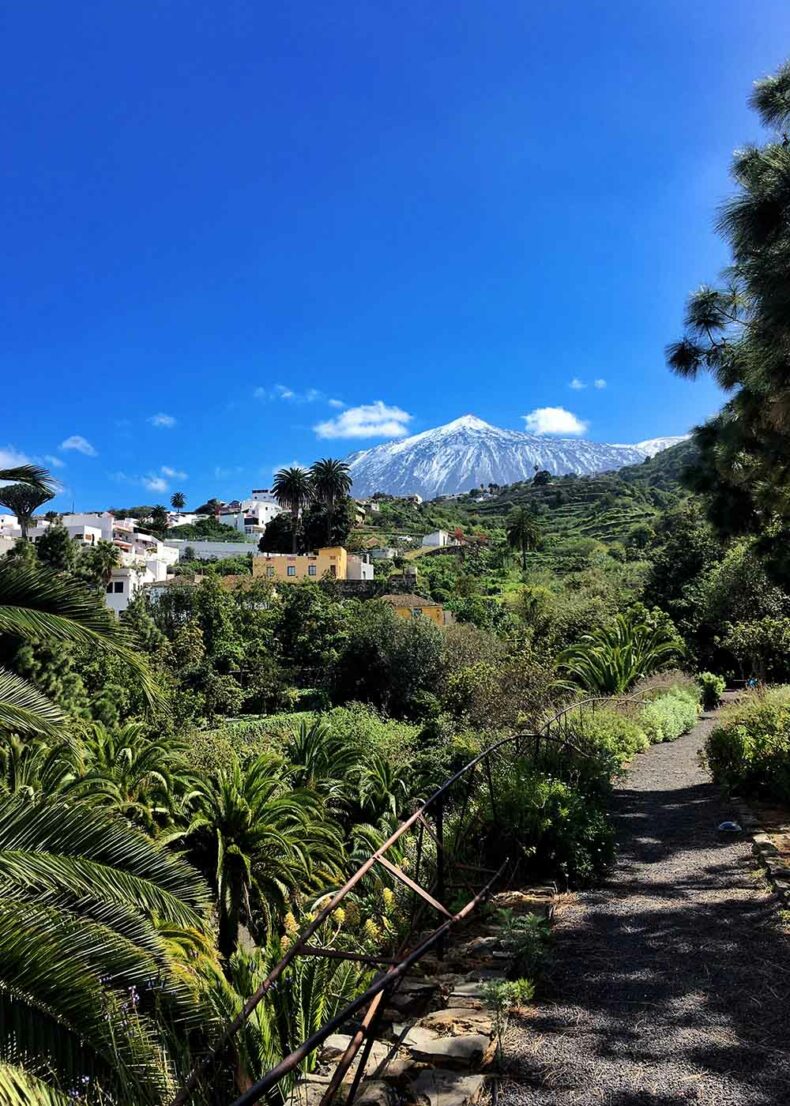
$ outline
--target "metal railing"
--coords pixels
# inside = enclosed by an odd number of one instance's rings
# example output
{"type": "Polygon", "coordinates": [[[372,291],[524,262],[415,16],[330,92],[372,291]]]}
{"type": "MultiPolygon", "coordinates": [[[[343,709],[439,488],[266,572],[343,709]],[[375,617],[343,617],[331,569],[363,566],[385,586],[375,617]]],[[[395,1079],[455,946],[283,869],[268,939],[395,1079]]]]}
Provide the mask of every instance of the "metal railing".
{"type": "MultiPolygon", "coordinates": [[[[382,969],[378,977],[324,1025],[296,1047],[235,1100],[232,1106],[249,1106],[260,1101],[354,1015],[365,1008],[364,1016],[352,1035],[319,1104],[329,1106],[357,1056],[363,1050],[345,1103],[351,1105],[362,1078],[386,1001],[394,992],[409,969],[434,948],[440,957],[449,931],[466,917],[489,895],[493,886],[512,866],[507,856],[496,869],[463,862],[476,817],[475,787],[481,787],[496,821],[497,799],[493,772],[499,758],[512,751],[516,758],[527,756],[538,766],[545,755],[591,758],[596,751],[576,740],[585,727],[573,723],[572,716],[595,711],[600,703],[614,704],[611,698],[596,697],[571,703],[546,721],[539,732],[513,734],[496,741],[457,771],[393,831],[315,915],[224,1029],[213,1049],[196,1064],[170,1106],[185,1106],[212,1066],[220,1062],[233,1038],[298,957],[321,957],[343,959],[382,969]],[[326,947],[314,942],[326,922],[375,868],[411,896],[409,919],[405,933],[391,956],[378,956],[326,947]],[[411,834],[414,875],[388,856],[411,834]],[[446,904],[448,890],[464,886],[470,898],[453,911],[446,904]],[[419,926],[428,910],[442,920],[426,933],[419,926]],[[473,878],[483,881],[476,889],[470,884],[473,878]],[[448,839],[448,814],[453,822],[448,839]],[[451,873],[459,878],[455,883],[447,879],[451,873]]],[[[654,688],[620,700],[617,706],[635,702],[658,689],[654,688]]]]}

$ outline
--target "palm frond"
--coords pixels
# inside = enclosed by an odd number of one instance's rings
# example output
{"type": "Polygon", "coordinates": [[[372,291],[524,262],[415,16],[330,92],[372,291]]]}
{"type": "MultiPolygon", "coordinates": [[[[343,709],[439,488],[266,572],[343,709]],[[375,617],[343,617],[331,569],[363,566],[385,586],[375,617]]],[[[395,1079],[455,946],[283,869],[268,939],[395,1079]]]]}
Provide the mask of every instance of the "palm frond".
{"type": "Polygon", "coordinates": [[[124,628],[91,592],[77,585],[72,577],[49,571],[39,566],[0,562],[0,632],[26,640],[62,641],[90,648],[99,648],[113,652],[132,668],[140,680],[140,685],[149,703],[162,697],[145,660],[134,647],[124,628]]]}
{"type": "Polygon", "coordinates": [[[61,709],[25,679],[0,667],[0,731],[5,730],[22,734],[54,735],[65,720],[61,709]]]}

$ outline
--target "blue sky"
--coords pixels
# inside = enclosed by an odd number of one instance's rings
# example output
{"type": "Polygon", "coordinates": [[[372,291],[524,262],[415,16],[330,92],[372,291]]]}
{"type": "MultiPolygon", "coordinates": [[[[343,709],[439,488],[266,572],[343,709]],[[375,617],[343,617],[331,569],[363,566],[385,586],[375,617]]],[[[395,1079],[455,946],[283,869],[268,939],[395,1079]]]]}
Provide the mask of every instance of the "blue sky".
{"type": "MultiPolygon", "coordinates": [[[[663,346],[679,334],[685,294],[721,269],[727,255],[712,230],[715,205],[727,193],[730,151],[760,134],[746,101],[752,83],[790,55],[790,6],[783,0],[551,0],[455,0],[272,4],[251,0],[161,0],[33,1],[2,6],[0,50],[6,93],[0,128],[2,211],[0,367],[4,398],[0,457],[49,458],[65,488],[56,505],[83,509],[161,500],[181,487],[193,506],[213,493],[225,498],[268,483],[274,467],[376,444],[393,434],[418,431],[470,412],[501,426],[525,428],[524,416],[547,406],[571,412],[595,441],[628,441],[684,431],[719,405],[712,384],[676,381],[663,366],[663,346]]],[[[567,420],[533,417],[532,427],[560,430],[567,420]]]]}

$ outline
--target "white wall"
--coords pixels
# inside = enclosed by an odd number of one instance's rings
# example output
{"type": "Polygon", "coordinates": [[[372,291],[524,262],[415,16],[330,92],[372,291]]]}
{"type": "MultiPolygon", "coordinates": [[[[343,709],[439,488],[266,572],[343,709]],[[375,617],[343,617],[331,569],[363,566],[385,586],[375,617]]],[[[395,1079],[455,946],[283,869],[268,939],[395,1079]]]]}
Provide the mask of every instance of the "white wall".
{"type": "Polygon", "coordinates": [[[175,539],[167,539],[164,544],[168,547],[178,550],[179,559],[184,560],[184,552],[187,547],[192,549],[196,558],[200,560],[224,559],[252,552],[256,553],[258,549],[257,542],[253,541],[237,542],[215,541],[203,541],[175,539]]]}
{"type": "Polygon", "coordinates": [[[347,561],[347,580],[370,580],[374,579],[374,568],[373,564],[357,555],[349,554],[347,561]]]}
{"type": "Polygon", "coordinates": [[[424,536],[422,540],[422,546],[437,547],[442,547],[450,544],[450,534],[443,530],[430,533],[424,536]]]}

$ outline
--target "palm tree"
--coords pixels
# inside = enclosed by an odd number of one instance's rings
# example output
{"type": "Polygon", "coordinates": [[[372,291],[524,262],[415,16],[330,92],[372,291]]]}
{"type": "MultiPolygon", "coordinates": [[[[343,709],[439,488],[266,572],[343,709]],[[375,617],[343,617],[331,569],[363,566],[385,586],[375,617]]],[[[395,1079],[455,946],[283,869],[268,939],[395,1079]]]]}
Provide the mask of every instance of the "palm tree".
{"type": "Polygon", "coordinates": [[[0,1057],[0,1099],[33,1103],[74,1101],[68,1090],[88,1094],[90,1101],[164,1104],[174,1093],[181,1042],[190,1029],[206,1019],[217,1025],[205,999],[203,979],[219,972],[210,944],[208,887],[190,865],[120,819],[89,805],[14,795],[0,806],[0,1057]],[[6,1087],[35,1088],[27,1097],[4,1098],[6,1087]]]}
{"type": "Polygon", "coordinates": [[[77,566],[77,574],[88,581],[93,587],[101,585],[104,590],[111,580],[113,569],[121,564],[121,551],[113,542],[101,540],[95,545],[84,550],[77,566]]]}
{"type": "Polygon", "coordinates": [[[634,609],[624,614],[618,614],[613,623],[606,627],[582,636],[578,643],[562,651],[558,658],[559,666],[568,673],[577,684],[589,691],[602,694],[620,694],[626,691],[639,679],[651,674],[682,653],[682,645],[668,620],[655,618],[643,609],[634,609]]]}
{"type": "Polygon", "coordinates": [[[9,509],[17,518],[21,531],[23,540],[27,538],[29,525],[36,509],[53,497],[54,493],[34,484],[16,483],[0,487],[0,503],[9,509]]]}
{"type": "Polygon", "coordinates": [[[310,468],[310,477],[315,497],[325,508],[327,515],[327,545],[332,545],[332,530],[337,502],[349,494],[352,484],[349,465],[342,461],[327,458],[315,462],[310,468]]]}
{"type": "Polygon", "coordinates": [[[541,537],[541,531],[535,515],[533,512],[524,507],[517,507],[511,513],[507,520],[506,531],[508,544],[513,548],[520,551],[522,571],[526,571],[526,553],[536,549],[540,545],[541,537]]]}
{"type": "MultiPolygon", "coordinates": [[[[98,603],[96,597],[67,576],[49,571],[36,564],[6,560],[0,561],[0,642],[7,637],[28,641],[54,643],[61,642],[109,652],[120,658],[134,671],[147,698],[152,702],[158,700],[159,694],[145,660],[132,645],[123,627],[106,608],[98,603]]],[[[56,734],[65,721],[61,709],[24,679],[0,667],[0,729],[25,734],[56,734]]]]}
{"type": "Polygon", "coordinates": [[[313,489],[309,473],[306,469],[296,466],[278,470],[275,476],[272,487],[273,493],[279,505],[290,511],[292,520],[292,550],[295,555],[297,551],[297,535],[300,513],[313,497],[313,489]]]}
{"type": "Polygon", "coordinates": [[[185,745],[172,737],[149,739],[141,723],[129,722],[116,727],[107,727],[100,722],[93,722],[80,733],[78,765],[72,770],[72,781],[61,788],[66,796],[110,806],[150,833],[155,833],[160,827],[171,823],[184,801],[188,801],[187,793],[194,781],[188,767],[185,745]]]}
{"type": "Polygon", "coordinates": [[[270,755],[261,755],[242,768],[237,762],[200,786],[194,815],[186,834],[189,844],[210,857],[216,885],[220,951],[227,959],[237,950],[242,923],[255,928],[257,918],[262,916],[266,929],[272,925],[272,904],[284,911],[289,891],[304,890],[337,876],[340,841],[336,829],[325,821],[320,796],[305,789],[292,788],[279,777],[281,762],[270,755]]]}
{"type": "Polygon", "coordinates": [[[173,509],[179,512],[184,509],[186,501],[185,493],[178,491],[171,496],[171,505],[173,509]]]}

